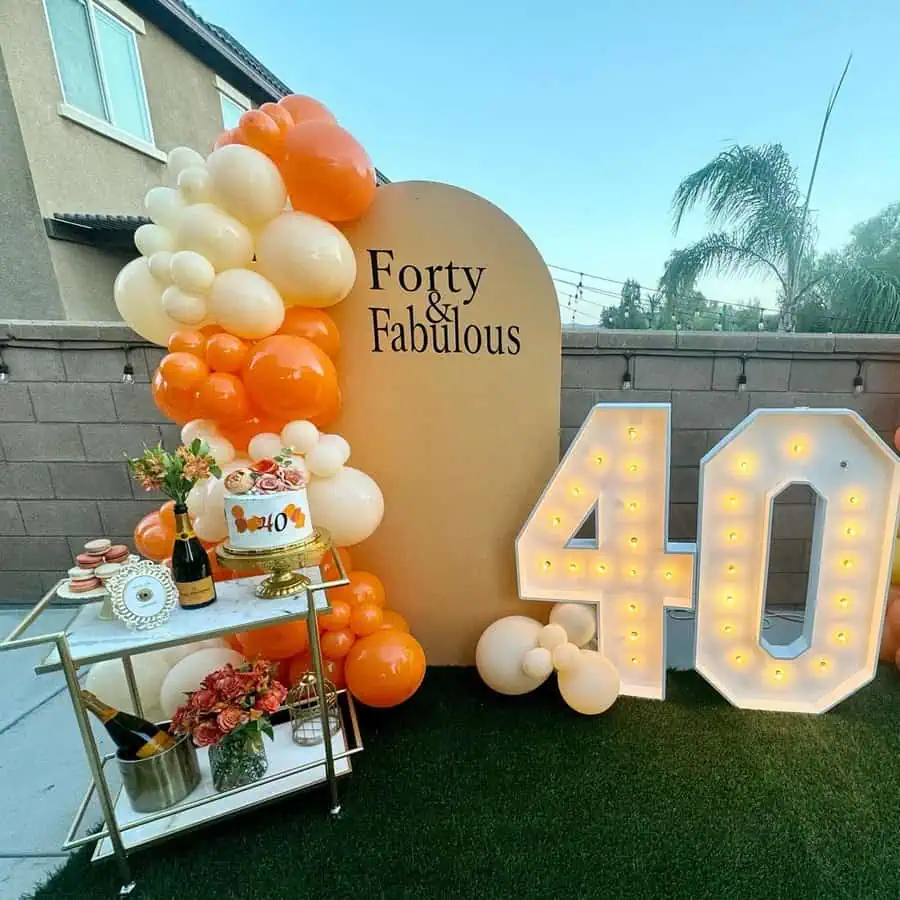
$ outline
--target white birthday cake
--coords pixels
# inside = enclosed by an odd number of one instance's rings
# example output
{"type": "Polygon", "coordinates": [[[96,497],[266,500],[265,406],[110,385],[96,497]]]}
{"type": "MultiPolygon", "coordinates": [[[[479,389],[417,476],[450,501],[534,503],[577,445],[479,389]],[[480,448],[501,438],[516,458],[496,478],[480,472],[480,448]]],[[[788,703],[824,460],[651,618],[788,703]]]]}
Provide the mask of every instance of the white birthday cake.
{"type": "Polygon", "coordinates": [[[313,532],[306,489],[308,475],[302,461],[280,456],[273,459],[256,460],[249,468],[238,469],[225,476],[225,513],[228,531],[227,547],[233,551],[271,550],[298,543],[312,536],[313,532]]]}

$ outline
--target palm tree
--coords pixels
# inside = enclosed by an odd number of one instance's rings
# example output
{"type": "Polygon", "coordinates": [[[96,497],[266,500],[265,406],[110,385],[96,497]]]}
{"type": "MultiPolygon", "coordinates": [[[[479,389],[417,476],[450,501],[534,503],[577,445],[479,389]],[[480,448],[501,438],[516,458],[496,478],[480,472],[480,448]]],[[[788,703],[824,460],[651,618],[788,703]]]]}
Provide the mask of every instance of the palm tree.
{"type": "Polygon", "coordinates": [[[670,254],[659,287],[670,299],[684,296],[701,276],[712,273],[750,275],[774,278],[778,287],[782,329],[794,330],[799,312],[806,305],[830,307],[832,330],[897,330],[900,326],[900,279],[884,271],[842,260],[839,264],[817,265],[815,250],[817,234],[809,207],[827,126],[851,61],[849,57],[838,82],[830,96],[820,133],[810,179],[805,194],[800,191],[797,170],[781,144],[757,146],[731,146],[681,182],[673,198],[674,231],[676,235],[685,215],[701,202],[706,205],[710,224],[718,229],[696,242],[670,254]],[[853,304],[844,303],[851,296],[853,304]]]}

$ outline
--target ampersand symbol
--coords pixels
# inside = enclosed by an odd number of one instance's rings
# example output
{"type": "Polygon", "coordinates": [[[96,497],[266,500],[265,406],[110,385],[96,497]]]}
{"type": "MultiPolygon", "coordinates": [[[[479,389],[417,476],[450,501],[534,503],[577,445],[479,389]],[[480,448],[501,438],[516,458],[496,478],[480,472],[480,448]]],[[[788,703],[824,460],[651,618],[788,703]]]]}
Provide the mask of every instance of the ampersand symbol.
{"type": "Polygon", "coordinates": [[[440,302],[441,296],[438,291],[431,291],[428,295],[428,301],[429,305],[425,312],[427,320],[432,324],[437,324],[450,321],[449,312],[450,304],[444,304],[442,308],[440,302]],[[432,313],[437,315],[433,317],[432,313]]]}

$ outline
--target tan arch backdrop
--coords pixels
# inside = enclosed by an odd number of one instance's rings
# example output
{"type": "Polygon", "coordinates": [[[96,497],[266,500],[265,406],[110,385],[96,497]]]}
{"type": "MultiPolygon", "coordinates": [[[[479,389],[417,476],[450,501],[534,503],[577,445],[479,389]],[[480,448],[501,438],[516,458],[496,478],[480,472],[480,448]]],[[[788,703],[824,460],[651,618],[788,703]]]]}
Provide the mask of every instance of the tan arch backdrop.
{"type": "Polygon", "coordinates": [[[385,494],[386,516],[374,536],[353,550],[354,566],[376,572],[386,586],[389,604],[406,616],[433,664],[471,664],[480,631],[496,617],[535,609],[517,598],[514,555],[514,538],[558,461],[561,348],[558,304],[549,272],[533,244],[515,222],[488,201],[459,188],[431,182],[403,182],[381,187],[368,215],[345,230],[357,257],[358,273],[354,291],[334,311],[343,338],[339,368],[346,407],[334,429],[351,441],[351,462],[376,478],[385,494]]]}

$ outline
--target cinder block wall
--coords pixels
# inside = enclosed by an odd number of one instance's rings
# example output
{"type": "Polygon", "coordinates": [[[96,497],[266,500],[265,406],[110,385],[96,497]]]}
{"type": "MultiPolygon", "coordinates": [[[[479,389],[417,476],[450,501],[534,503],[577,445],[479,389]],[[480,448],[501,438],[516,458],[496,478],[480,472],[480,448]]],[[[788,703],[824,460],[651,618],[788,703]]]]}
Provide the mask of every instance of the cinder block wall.
{"type": "MultiPolygon", "coordinates": [[[[65,322],[0,322],[0,350],[9,370],[9,382],[0,386],[0,602],[33,602],[65,572],[86,539],[102,534],[130,545],[134,524],[164,498],[144,495],[128,477],[123,455],[159,440],[176,447],[180,429],[164,420],[151,400],[148,379],[164,351],[148,347],[124,325],[65,322]],[[121,380],[126,351],[135,370],[135,384],[126,386],[121,380]]],[[[673,431],[670,534],[673,539],[695,539],[699,458],[754,408],[778,406],[849,407],[858,410],[889,442],[900,419],[900,338],[877,336],[816,336],[630,332],[577,329],[563,332],[561,446],[565,450],[590,407],[598,401],[672,401],[673,431]],[[859,358],[864,362],[865,393],[855,396],[852,386],[859,358]],[[632,354],[633,390],[621,390],[626,354],[632,354]],[[738,393],[736,386],[741,354],[746,355],[747,391],[738,393]]],[[[809,535],[802,494],[788,492],[777,510],[777,596],[794,602],[808,564],[809,535]]]]}
{"type": "MultiPolygon", "coordinates": [[[[891,446],[894,431],[900,424],[900,336],[748,334],[680,332],[612,331],[579,328],[563,332],[561,434],[561,452],[568,447],[591,406],[598,402],[672,402],[672,439],[670,497],[670,539],[696,540],[699,460],[751,411],[760,408],[808,407],[856,409],[891,446]],[[631,355],[632,390],[621,390],[627,355],[631,355]],[[853,381],[861,360],[865,391],[855,395],[853,381]],[[743,355],[745,359],[746,390],[736,389],[743,355]]],[[[767,603],[774,605],[802,605],[809,566],[812,522],[808,488],[790,487],[777,500],[767,603]]]]}

